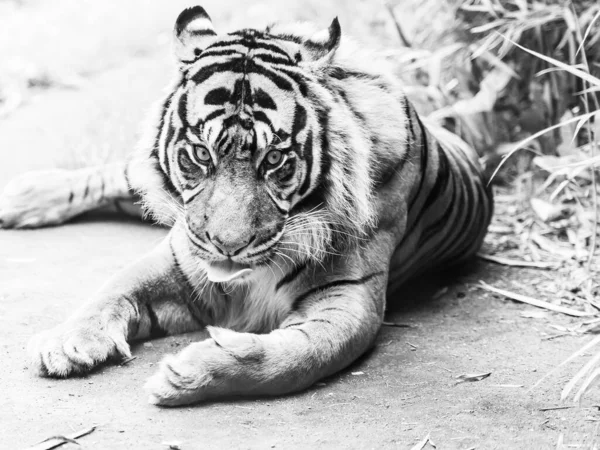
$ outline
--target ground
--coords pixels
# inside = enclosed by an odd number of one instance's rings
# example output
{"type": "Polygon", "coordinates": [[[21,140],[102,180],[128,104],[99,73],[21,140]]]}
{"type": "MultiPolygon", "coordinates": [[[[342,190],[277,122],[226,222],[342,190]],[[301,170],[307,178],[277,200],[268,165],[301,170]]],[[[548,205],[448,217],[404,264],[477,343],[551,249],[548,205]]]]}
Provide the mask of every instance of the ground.
{"type": "MultiPolygon", "coordinates": [[[[477,286],[479,279],[498,287],[509,287],[514,280],[526,286],[541,277],[552,278],[552,272],[508,268],[480,261],[460,276],[431,278],[391,299],[387,321],[405,326],[384,326],[373,350],[350,368],[299,394],[280,398],[241,399],[166,410],[148,404],[141,387],[165,354],[178,351],[198,336],[176,336],[134,346],[135,359],[124,366],[108,365],[85,377],[62,380],[35,378],[28,370],[24,351],[31,334],[58,324],[112,274],[154,246],[165,233],[164,229],[111,216],[89,216],[61,227],[30,231],[0,231],[0,371],[2,407],[0,414],[0,448],[24,448],[50,436],[65,435],[97,424],[97,430],[79,441],[87,449],[165,449],[176,442],[182,449],[217,448],[411,448],[429,434],[432,442],[442,449],[535,449],[558,448],[592,448],[598,429],[600,394],[593,389],[580,407],[558,403],[562,386],[585,361],[582,357],[530,391],[537,381],[591,338],[585,335],[556,337],[555,325],[567,326],[574,321],[566,316],[538,310],[490,294],[477,286]],[[492,373],[481,381],[456,384],[457,375],[492,373]],[[568,408],[543,411],[560,405],[568,408]]],[[[15,36],[11,43],[0,42],[0,50],[15,58],[23,58],[60,80],[77,75],[76,87],[66,88],[59,83],[28,92],[21,106],[0,121],[0,190],[12,176],[27,170],[73,164],[73,159],[92,161],[125,153],[134,144],[140,120],[169,77],[168,31],[181,5],[171,3],[149,9],[142,0],[129,1],[116,10],[112,2],[65,1],[60,8],[45,2],[25,2],[20,6],[2,4],[0,26],[15,36]]],[[[227,24],[246,24],[260,16],[315,18],[325,25],[336,12],[356,31],[352,2],[331,2],[326,8],[313,1],[286,8],[273,1],[240,11],[208,2],[207,9],[227,24]]],[[[377,22],[375,13],[360,20],[377,22]]]]}

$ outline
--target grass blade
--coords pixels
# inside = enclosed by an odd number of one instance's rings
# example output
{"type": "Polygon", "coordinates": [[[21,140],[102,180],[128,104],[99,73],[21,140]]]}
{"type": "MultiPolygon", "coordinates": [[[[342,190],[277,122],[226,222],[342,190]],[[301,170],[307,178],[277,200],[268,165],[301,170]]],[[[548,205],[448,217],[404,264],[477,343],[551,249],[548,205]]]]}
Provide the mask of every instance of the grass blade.
{"type": "Polygon", "coordinates": [[[589,373],[592,368],[600,361],[600,352],[598,352],[593,358],[589,360],[587,364],[581,369],[577,373],[565,386],[561,394],[561,400],[565,400],[569,395],[575,386],[585,375],[589,373]]]}
{"type": "Polygon", "coordinates": [[[533,306],[576,317],[585,317],[594,316],[595,314],[576,310],[552,304],[548,302],[505,290],[491,286],[480,280],[480,286],[487,290],[504,296],[516,301],[529,304],[533,306]]]}
{"type": "Polygon", "coordinates": [[[513,41],[504,35],[500,35],[505,39],[514,45],[522,50],[547,62],[563,69],[571,74],[580,78],[595,86],[600,86],[600,79],[584,71],[578,69],[560,61],[548,56],[544,55],[540,53],[522,46],[513,41]]]}
{"type": "Polygon", "coordinates": [[[588,378],[581,387],[580,389],[575,396],[574,401],[576,402],[580,402],[581,398],[593,385],[600,377],[600,368],[597,368],[588,378]]]}
{"type": "Polygon", "coordinates": [[[488,186],[505,162],[517,151],[523,148],[534,140],[550,131],[572,123],[584,120],[600,115],[600,111],[593,111],[587,114],[583,114],[561,122],[537,132],[516,144],[506,155],[501,161],[496,168],[488,181],[488,186]]]}
{"type": "Polygon", "coordinates": [[[600,336],[597,336],[581,348],[572,354],[572,355],[550,371],[534,384],[528,391],[532,390],[539,385],[546,379],[558,371],[562,367],[581,355],[593,347],[600,343],[600,336]]]}
{"type": "Polygon", "coordinates": [[[599,10],[590,22],[587,29],[575,54],[575,56],[577,56],[583,47],[589,35],[595,22],[599,17],[600,19],[600,10],[599,10]]]}

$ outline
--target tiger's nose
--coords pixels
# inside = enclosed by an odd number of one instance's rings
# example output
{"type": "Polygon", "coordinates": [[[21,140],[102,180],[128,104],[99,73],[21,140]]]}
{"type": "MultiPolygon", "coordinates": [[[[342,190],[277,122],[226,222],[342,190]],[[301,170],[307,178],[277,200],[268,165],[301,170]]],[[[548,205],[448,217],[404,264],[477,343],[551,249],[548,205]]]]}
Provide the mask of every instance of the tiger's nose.
{"type": "Polygon", "coordinates": [[[247,239],[228,239],[218,235],[210,235],[207,231],[206,235],[208,239],[219,251],[225,255],[230,256],[234,256],[238,254],[247,247],[254,241],[256,237],[255,235],[247,239]]]}

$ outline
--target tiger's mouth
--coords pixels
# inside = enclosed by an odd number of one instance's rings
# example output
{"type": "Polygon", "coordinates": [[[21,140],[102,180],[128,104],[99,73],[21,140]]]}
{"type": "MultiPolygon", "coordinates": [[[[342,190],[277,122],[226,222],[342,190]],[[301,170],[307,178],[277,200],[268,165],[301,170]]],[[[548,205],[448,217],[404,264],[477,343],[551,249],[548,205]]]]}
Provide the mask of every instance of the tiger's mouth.
{"type": "Polygon", "coordinates": [[[240,279],[252,273],[253,269],[250,265],[246,264],[237,263],[231,260],[226,260],[224,261],[216,261],[207,263],[205,270],[209,281],[214,282],[230,282],[234,280],[240,279]]]}

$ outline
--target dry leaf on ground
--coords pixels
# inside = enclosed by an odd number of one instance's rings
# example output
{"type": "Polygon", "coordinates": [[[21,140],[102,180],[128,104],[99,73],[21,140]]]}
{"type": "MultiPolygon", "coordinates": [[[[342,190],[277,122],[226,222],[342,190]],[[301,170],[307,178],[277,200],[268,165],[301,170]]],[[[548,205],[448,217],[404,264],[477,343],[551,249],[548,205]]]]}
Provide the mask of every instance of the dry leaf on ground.
{"type": "Polygon", "coordinates": [[[472,374],[466,374],[460,375],[456,377],[457,381],[456,384],[458,384],[466,382],[474,382],[481,381],[489,377],[489,375],[490,377],[492,372],[486,372],[488,373],[472,374]]]}

